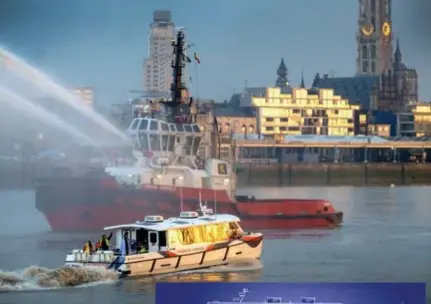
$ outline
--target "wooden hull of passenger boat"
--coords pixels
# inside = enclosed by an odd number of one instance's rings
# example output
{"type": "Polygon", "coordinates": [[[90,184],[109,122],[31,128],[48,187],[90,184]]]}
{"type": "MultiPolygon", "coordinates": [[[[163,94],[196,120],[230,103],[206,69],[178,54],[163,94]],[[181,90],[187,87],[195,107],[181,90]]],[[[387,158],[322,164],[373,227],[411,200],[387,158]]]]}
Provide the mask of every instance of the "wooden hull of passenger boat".
{"type": "Polygon", "coordinates": [[[107,268],[117,272],[120,277],[141,276],[150,276],[195,270],[208,268],[232,264],[236,262],[260,259],[263,245],[263,236],[259,233],[252,233],[244,236],[240,239],[203,246],[197,246],[176,251],[169,251],[154,253],[137,254],[124,257],[118,256],[112,263],[80,262],[66,262],[66,266],[71,267],[82,267],[90,269],[94,269],[107,268]]]}
{"type": "Polygon", "coordinates": [[[246,236],[240,240],[231,241],[208,246],[203,250],[199,250],[188,253],[181,253],[173,251],[169,251],[161,253],[154,253],[135,255],[126,257],[124,263],[128,271],[122,273],[122,276],[145,276],[156,275],[194,270],[226,265],[245,260],[259,259],[261,255],[263,243],[263,238],[261,234],[246,236]]]}

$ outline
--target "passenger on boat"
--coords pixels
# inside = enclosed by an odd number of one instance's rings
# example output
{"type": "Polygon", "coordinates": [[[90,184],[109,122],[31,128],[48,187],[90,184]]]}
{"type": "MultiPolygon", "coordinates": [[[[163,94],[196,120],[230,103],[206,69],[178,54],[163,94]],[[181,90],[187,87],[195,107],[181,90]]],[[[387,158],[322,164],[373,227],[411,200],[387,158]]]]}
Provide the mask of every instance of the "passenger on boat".
{"type": "Polygon", "coordinates": [[[125,256],[129,255],[130,251],[130,241],[128,232],[126,231],[123,236],[123,241],[122,239],[120,250],[122,255],[125,256]]]}
{"type": "Polygon", "coordinates": [[[88,240],[85,244],[83,248],[83,252],[88,253],[89,253],[93,252],[93,248],[91,240],[88,240]]]}
{"type": "Polygon", "coordinates": [[[148,252],[148,251],[142,243],[140,243],[142,242],[138,243],[137,249],[137,253],[139,254],[143,254],[148,252]]]}
{"type": "Polygon", "coordinates": [[[104,233],[96,245],[96,249],[99,250],[99,249],[105,251],[109,250],[110,245],[110,241],[112,237],[113,233],[110,233],[109,236],[105,236],[107,235],[105,234],[104,233]]]}

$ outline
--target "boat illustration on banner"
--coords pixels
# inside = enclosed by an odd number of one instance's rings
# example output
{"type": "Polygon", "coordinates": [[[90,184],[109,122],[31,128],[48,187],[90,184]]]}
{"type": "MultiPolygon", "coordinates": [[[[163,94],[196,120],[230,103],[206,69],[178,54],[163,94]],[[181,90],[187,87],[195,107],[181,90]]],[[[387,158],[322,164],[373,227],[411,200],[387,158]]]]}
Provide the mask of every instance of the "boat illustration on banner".
{"type": "Polygon", "coordinates": [[[239,292],[238,296],[236,296],[230,301],[210,301],[206,304],[260,304],[269,303],[292,304],[302,304],[306,303],[319,304],[344,304],[341,302],[318,302],[315,297],[306,296],[300,297],[299,301],[285,300],[281,297],[277,296],[268,296],[261,301],[249,301],[245,299],[250,291],[246,287],[239,292]]]}

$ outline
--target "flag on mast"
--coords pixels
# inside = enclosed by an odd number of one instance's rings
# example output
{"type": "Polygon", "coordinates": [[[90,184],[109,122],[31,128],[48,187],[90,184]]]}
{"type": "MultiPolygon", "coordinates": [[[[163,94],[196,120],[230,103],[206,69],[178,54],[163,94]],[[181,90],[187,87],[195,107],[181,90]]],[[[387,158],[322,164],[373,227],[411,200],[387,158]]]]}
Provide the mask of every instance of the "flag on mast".
{"type": "Polygon", "coordinates": [[[200,60],[195,51],[194,56],[194,60],[199,64],[200,64],[200,60]]]}

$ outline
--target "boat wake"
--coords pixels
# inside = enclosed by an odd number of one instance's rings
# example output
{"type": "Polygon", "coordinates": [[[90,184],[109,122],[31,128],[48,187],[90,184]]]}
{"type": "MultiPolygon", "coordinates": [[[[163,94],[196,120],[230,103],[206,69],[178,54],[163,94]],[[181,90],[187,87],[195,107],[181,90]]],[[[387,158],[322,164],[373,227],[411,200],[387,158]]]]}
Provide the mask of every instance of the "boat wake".
{"type": "Polygon", "coordinates": [[[9,272],[0,270],[0,292],[49,289],[69,287],[83,286],[91,284],[114,281],[117,277],[117,275],[111,271],[103,269],[92,269],[65,267],[54,269],[50,269],[33,266],[27,268],[22,270],[9,272]]]}

